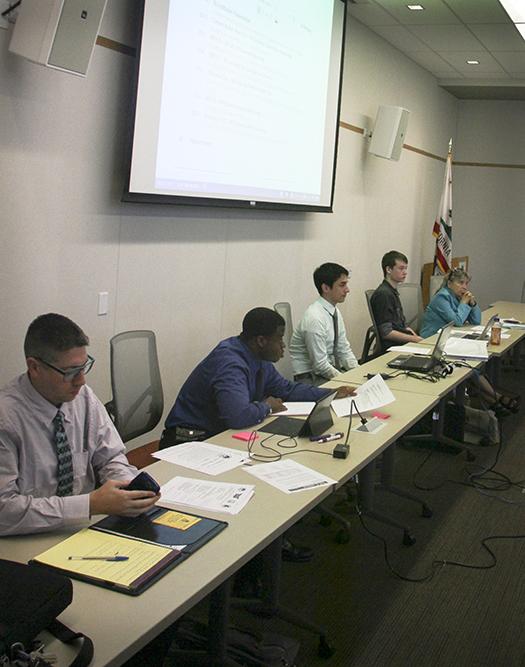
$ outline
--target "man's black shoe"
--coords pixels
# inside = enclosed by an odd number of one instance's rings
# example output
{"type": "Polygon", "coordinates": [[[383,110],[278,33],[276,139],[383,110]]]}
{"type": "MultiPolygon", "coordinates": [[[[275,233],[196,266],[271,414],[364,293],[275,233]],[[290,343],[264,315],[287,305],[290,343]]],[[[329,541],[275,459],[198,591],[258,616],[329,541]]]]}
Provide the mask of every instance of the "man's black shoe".
{"type": "Polygon", "coordinates": [[[282,544],[282,559],[291,562],[309,562],[313,557],[313,551],[311,548],[294,544],[288,539],[284,537],[282,544]]]}

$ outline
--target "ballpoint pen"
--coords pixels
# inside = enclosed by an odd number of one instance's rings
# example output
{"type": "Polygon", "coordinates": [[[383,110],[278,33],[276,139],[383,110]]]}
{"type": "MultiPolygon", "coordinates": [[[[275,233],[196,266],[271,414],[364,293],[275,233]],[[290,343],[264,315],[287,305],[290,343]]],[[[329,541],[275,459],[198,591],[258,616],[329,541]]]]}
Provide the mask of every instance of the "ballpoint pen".
{"type": "Polygon", "coordinates": [[[122,556],[116,555],[114,556],[85,556],[87,557],[79,556],[69,556],[67,560],[94,560],[99,561],[120,562],[129,560],[129,556],[122,556]]]}
{"type": "Polygon", "coordinates": [[[323,436],[315,437],[311,437],[310,440],[314,442],[324,443],[336,440],[341,438],[345,435],[341,432],[336,432],[338,433],[331,434],[327,434],[323,436]]]}

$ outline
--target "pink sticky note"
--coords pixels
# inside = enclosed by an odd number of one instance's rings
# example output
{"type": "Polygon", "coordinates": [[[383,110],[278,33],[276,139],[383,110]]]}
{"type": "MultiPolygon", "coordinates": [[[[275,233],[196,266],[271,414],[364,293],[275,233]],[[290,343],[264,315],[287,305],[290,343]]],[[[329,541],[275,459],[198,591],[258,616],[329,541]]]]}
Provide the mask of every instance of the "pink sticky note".
{"type": "Polygon", "coordinates": [[[371,413],[373,416],[379,418],[377,419],[385,420],[389,418],[390,416],[389,414],[378,411],[375,411],[371,413]]]}
{"type": "Polygon", "coordinates": [[[243,441],[249,441],[251,437],[256,439],[260,436],[257,435],[253,436],[251,431],[242,431],[244,432],[239,432],[232,435],[232,437],[243,441]]]}

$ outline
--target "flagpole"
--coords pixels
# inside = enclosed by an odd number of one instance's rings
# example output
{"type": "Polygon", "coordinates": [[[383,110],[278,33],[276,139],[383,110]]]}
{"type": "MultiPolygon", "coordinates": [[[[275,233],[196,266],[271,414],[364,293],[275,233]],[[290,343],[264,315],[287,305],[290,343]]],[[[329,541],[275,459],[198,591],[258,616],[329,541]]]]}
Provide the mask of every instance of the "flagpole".
{"type": "Polygon", "coordinates": [[[438,214],[435,220],[432,233],[436,237],[435,252],[433,266],[433,275],[440,274],[445,274],[450,270],[452,261],[452,176],[451,172],[452,158],[452,138],[449,138],[448,151],[446,160],[445,177],[438,214]]]}

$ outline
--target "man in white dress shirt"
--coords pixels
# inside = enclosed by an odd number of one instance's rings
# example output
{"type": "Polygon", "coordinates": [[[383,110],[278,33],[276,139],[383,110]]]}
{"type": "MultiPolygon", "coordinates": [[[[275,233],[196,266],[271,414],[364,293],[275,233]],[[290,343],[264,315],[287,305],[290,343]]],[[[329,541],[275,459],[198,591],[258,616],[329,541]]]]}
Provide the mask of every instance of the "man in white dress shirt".
{"type": "Polygon", "coordinates": [[[24,344],[27,371],[0,390],[0,535],[44,532],[87,521],[93,514],[111,514],[135,516],[149,509],[159,498],[151,492],[127,491],[125,487],[138,471],[127,462],[124,446],[104,407],[85,382],[85,376],[92,368],[94,360],[86,351],[89,340],[80,327],[64,316],[50,313],[39,317],[29,325],[24,344]]]}
{"type": "Polygon", "coordinates": [[[293,366],[295,380],[320,384],[338,375],[342,371],[349,370],[357,366],[358,362],[348,342],[343,319],[336,305],[344,302],[349,291],[348,285],[349,271],[344,267],[335,263],[324,263],[314,271],[313,278],[320,297],[307,308],[303,317],[293,332],[289,348],[293,366]]]}

